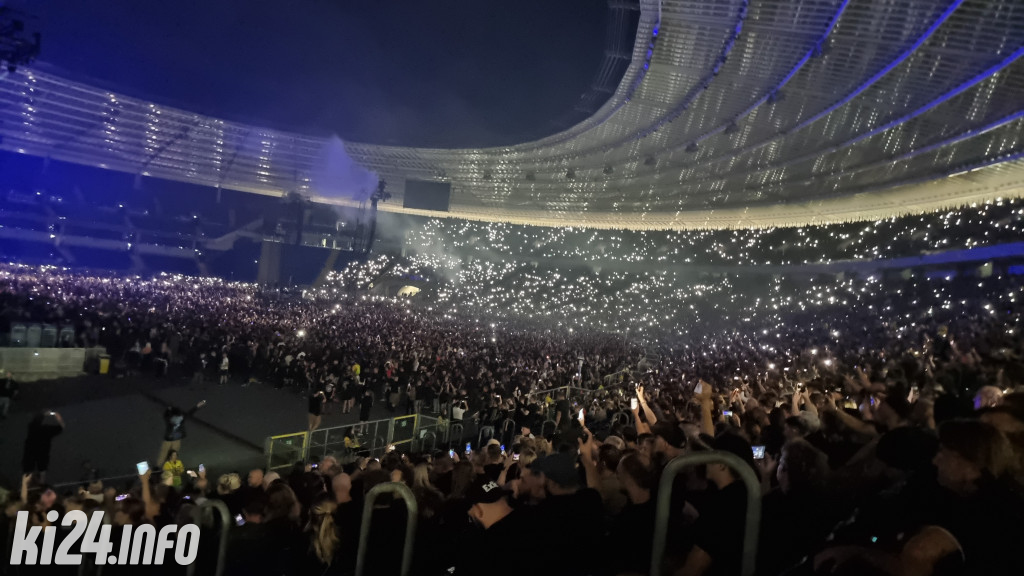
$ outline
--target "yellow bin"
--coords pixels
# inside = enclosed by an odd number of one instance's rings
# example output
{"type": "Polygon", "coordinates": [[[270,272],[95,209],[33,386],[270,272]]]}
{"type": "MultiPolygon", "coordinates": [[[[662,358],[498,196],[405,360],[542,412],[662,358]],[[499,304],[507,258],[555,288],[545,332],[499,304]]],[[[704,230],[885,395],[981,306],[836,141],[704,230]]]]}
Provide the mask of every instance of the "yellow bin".
{"type": "Polygon", "coordinates": [[[99,374],[108,374],[110,367],[110,357],[106,355],[101,355],[99,361],[99,374]]]}

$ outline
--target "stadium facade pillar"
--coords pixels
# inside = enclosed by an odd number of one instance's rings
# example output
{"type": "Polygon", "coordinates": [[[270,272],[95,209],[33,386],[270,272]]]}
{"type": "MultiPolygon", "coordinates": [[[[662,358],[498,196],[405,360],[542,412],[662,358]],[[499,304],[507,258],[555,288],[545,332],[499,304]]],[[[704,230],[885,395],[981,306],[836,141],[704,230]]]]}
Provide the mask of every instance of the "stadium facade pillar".
{"type": "Polygon", "coordinates": [[[262,284],[276,284],[280,283],[281,269],[281,261],[282,247],[281,243],[263,240],[261,247],[261,251],[259,261],[257,281],[262,284]]]}

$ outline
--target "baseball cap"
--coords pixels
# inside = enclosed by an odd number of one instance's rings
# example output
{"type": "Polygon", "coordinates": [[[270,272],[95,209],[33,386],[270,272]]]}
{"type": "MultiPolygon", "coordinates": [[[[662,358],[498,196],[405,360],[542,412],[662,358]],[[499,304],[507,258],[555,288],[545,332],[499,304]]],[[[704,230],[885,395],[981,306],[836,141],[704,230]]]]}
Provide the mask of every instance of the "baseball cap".
{"type": "Polygon", "coordinates": [[[492,445],[496,445],[500,446],[501,444],[499,440],[495,438],[490,438],[486,444],[488,446],[492,445]]]}
{"type": "Polygon", "coordinates": [[[663,421],[658,421],[651,428],[651,432],[654,436],[662,438],[669,445],[676,448],[682,448],[686,446],[686,435],[677,425],[663,421]]]}
{"type": "Polygon", "coordinates": [[[509,493],[486,475],[478,475],[469,486],[466,493],[467,500],[472,504],[485,504],[497,502],[509,493]]]}
{"type": "Polygon", "coordinates": [[[611,445],[617,448],[621,451],[626,449],[626,445],[624,440],[620,437],[615,435],[611,435],[604,439],[605,444],[611,445]]]}
{"type": "Polygon", "coordinates": [[[532,472],[544,474],[546,478],[550,479],[560,486],[567,487],[573,486],[579,484],[579,476],[575,466],[576,462],[576,454],[571,453],[566,453],[552,454],[535,460],[529,467],[532,472]]]}
{"type": "Polygon", "coordinates": [[[754,471],[755,475],[759,475],[758,469],[754,462],[752,448],[749,442],[737,434],[725,432],[714,438],[712,446],[714,450],[732,453],[745,462],[754,471]]]}

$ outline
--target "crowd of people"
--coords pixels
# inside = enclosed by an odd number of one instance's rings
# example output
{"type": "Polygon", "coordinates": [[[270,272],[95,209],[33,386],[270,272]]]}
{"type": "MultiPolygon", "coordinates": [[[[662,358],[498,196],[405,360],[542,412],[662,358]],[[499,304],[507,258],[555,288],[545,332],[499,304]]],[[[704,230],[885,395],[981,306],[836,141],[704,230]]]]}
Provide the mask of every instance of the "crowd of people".
{"type": "MultiPolygon", "coordinates": [[[[416,500],[412,571],[417,574],[649,574],[660,473],[679,455],[710,450],[732,453],[758,478],[762,504],[757,574],[1017,574],[1020,570],[1013,544],[1024,540],[1024,343],[1019,336],[1023,284],[1009,274],[893,277],[727,277],[691,282],[592,274],[589,280],[539,266],[531,272],[538,281],[479,307],[480,294],[495,292],[486,274],[507,264],[465,262],[461,283],[441,287],[437,298],[410,301],[350,292],[340,284],[302,292],[180,276],[132,277],[87,275],[51,268],[7,266],[0,269],[0,307],[4,323],[41,322],[74,326],[78,343],[106,346],[120,369],[160,375],[166,367],[229,387],[258,382],[293,388],[310,398],[310,429],[331,398],[350,411],[376,401],[398,412],[437,411],[494,426],[514,420],[513,436],[421,453],[389,452],[372,459],[356,446],[316,461],[297,462],[290,472],[184,470],[170,422],[191,412],[172,412],[159,466],[126,487],[87,482],[78,490],[60,494],[46,483],[40,460],[27,461],[22,488],[13,490],[5,512],[28,511],[35,525],[45,525],[47,510],[102,509],[115,526],[186,523],[192,507],[210,498],[224,502],[239,524],[228,531],[227,574],[349,574],[355,569],[364,499],[373,487],[393,482],[407,486],[416,500]],[[568,307],[588,301],[586,314],[568,307]],[[543,392],[569,386],[570,393],[543,392]]],[[[672,484],[663,574],[739,574],[747,514],[744,475],[722,464],[687,468],[672,484]]],[[[367,543],[367,574],[398,573],[407,509],[386,499],[377,501],[367,543]]],[[[348,279],[410,273],[404,263],[375,260],[344,272],[348,279]]]]}
{"type": "Polygon", "coordinates": [[[970,248],[1019,240],[1022,230],[1022,205],[1020,199],[998,199],[990,202],[975,203],[946,211],[919,215],[895,216],[885,220],[801,227],[725,230],[645,231],[543,227],[476,222],[452,219],[436,219],[409,231],[406,241],[411,250],[446,257],[462,255],[491,260],[501,256],[532,260],[557,259],[589,264],[640,263],[656,266],[679,264],[723,265],[730,264],[785,265],[914,256],[933,251],[970,248]]]}

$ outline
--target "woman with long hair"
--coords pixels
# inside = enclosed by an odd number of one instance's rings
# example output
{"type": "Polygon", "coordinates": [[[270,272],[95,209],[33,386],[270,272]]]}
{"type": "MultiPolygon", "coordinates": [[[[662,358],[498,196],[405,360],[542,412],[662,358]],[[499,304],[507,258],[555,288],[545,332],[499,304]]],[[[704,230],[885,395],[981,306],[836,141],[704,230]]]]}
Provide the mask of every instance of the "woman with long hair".
{"type": "Polygon", "coordinates": [[[185,472],[183,463],[180,459],[177,450],[171,449],[167,452],[162,469],[166,473],[170,471],[172,486],[179,489],[182,485],[182,476],[185,472]]]}
{"type": "Polygon", "coordinates": [[[420,514],[425,518],[432,518],[442,507],[444,503],[444,495],[434,486],[430,480],[430,466],[424,462],[417,465],[413,469],[412,476],[412,491],[418,503],[420,514]]]}
{"type": "Polygon", "coordinates": [[[333,497],[327,493],[323,493],[314,500],[309,510],[309,520],[305,530],[309,536],[309,549],[308,553],[310,564],[316,564],[321,574],[326,573],[336,564],[335,559],[340,546],[340,539],[337,526],[333,517],[338,507],[333,497]]]}

